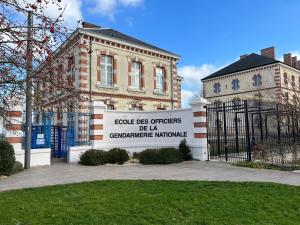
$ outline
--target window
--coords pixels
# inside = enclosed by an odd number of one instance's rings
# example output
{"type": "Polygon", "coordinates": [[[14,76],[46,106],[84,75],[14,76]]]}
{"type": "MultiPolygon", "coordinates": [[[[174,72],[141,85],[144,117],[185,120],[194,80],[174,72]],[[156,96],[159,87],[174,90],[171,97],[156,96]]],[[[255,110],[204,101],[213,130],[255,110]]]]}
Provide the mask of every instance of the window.
{"type": "Polygon", "coordinates": [[[130,76],[131,82],[131,86],[138,89],[142,86],[140,85],[141,77],[141,64],[137,62],[132,62],[131,65],[131,71],[130,76]]]}
{"type": "Polygon", "coordinates": [[[163,68],[159,67],[157,67],[156,70],[156,88],[159,92],[163,92],[164,90],[164,72],[163,68]]]}
{"type": "Polygon", "coordinates": [[[287,73],[284,73],[284,84],[288,85],[286,84],[288,84],[288,77],[287,73]]]}
{"type": "Polygon", "coordinates": [[[103,55],[102,57],[101,55],[100,66],[100,72],[101,78],[100,76],[101,84],[101,85],[106,86],[113,86],[113,59],[111,56],[107,56],[103,55]]]}
{"type": "Polygon", "coordinates": [[[232,82],[232,88],[235,92],[236,91],[239,89],[239,80],[238,79],[234,79],[232,82]]]}
{"type": "Polygon", "coordinates": [[[133,111],[143,111],[143,106],[136,104],[132,104],[130,109],[128,110],[133,111]]]}
{"type": "Polygon", "coordinates": [[[294,76],[290,77],[292,78],[292,86],[295,86],[295,77],[294,76]]]}
{"type": "Polygon", "coordinates": [[[262,78],[260,74],[256,74],[258,75],[254,75],[253,78],[253,86],[257,87],[261,85],[262,83],[262,78]]]}
{"type": "Polygon", "coordinates": [[[73,66],[71,70],[71,75],[73,83],[75,80],[75,74],[76,70],[74,66],[73,66]]]}
{"type": "Polygon", "coordinates": [[[221,87],[220,83],[215,83],[214,86],[214,93],[220,93],[221,91],[221,87]]]}
{"type": "Polygon", "coordinates": [[[107,104],[107,110],[115,110],[114,105],[110,104],[107,104]]]}

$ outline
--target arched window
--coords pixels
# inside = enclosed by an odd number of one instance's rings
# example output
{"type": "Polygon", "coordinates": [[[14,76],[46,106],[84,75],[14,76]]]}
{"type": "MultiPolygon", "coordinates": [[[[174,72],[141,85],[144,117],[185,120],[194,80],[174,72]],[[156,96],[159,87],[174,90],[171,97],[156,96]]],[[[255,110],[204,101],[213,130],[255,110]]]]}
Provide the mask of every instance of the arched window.
{"type": "Polygon", "coordinates": [[[295,77],[293,75],[291,78],[292,82],[292,86],[295,86],[295,77]]]}
{"type": "Polygon", "coordinates": [[[215,83],[214,86],[214,93],[220,93],[221,91],[221,87],[220,83],[215,83]]]}
{"type": "Polygon", "coordinates": [[[259,74],[255,75],[253,77],[253,86],[257,87],[261,85],[262,83],[262,76],[259,74]]]}
{"type": "Polygon", "coordinates": [[[235,92],[236,91],[239,89],[239,80],[238,79],[234,79],[232,82],[232,88],[235,92]]]}
{"type": "Polygon", "coordinates": [[[288,85],[286,84],[288,84],[288,77],[287,73],[284,73],[284,84],[288,85]]]}
{"type": "Polygon", "coordinates": [[[100,64],[100,75],[101,85],[106,86],[113,86],[113,58],[110,56],[105,55],[101,55],[100,64]]]}

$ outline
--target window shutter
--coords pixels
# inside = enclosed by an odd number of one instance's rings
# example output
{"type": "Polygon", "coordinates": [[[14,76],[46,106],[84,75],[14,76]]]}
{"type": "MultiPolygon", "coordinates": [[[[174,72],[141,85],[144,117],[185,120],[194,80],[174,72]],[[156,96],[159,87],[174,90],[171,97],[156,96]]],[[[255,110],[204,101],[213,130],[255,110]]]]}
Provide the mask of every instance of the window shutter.
{"type": "Polygon", "coordinates": [[[131,64],[132,63],[128,62],[128,86],[131,86],[131,75],[130,77],[131,69],[131,64]]]}
{"type": "Polygon", "coordinates": [[[144,66],[145,65],[141,64],[141,87],[144,87],[144,66]]]}
{"type": "Polygon", "coordinates": [[[163,82],[163,88],[164,90],[162,91],[166,92],[167,90],[167,72],[165,68],[163,68],[163,79],[164,77],[163,82]]]}
{"type": "Polygon", "coordinates": [[[154,89],[156,89],[156,67],[154,67],[153,82],[154,80],[154,89]]]}
{"type": "Polygon", "coordinates": [[[101,55],[97,55],[97,81],[101,81],[101,77],[100,70],[101,69],[100,66],[101,55]]]}
{"type": "Polygon", "coordinates": [[[117,59],[114,59],[113,57],[113,84],[117,84],[117,59]]]}

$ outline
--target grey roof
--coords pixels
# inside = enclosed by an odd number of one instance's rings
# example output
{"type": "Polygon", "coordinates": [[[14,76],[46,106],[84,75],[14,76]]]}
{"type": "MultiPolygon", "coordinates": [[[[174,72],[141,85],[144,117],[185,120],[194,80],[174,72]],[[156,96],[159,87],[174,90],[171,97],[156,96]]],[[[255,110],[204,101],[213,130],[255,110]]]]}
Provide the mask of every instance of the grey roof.
{"type": "Polygon", "coordinates": [[[253,53],[221,69],[206,77],[202,79],[202,81],[208,79],[215,78],[234,73],[263,66],[280,62],[280,61],[253,53]]]}
{"type": "Polygon", "coordinates": [[[113,38],[130,43],[138,45],[144,47],[150,48],[154,50],[160,51],[165,53],[168,54],[175,56],[179,58],[180,56],[172,52],[168,51],[165,50],[150,44],[137,39],[125,34],[120,32],[113,29],[103,28],[82,28],[82,30],[105,36],[109,38],[113,38]]]}

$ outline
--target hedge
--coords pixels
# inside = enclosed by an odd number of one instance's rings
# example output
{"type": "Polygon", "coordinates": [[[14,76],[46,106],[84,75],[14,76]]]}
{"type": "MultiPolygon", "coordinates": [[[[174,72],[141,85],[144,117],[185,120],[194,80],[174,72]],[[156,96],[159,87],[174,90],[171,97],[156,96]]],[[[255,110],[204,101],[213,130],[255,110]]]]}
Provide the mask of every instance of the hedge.
{"type": "Polygon", "coordinates": [[[15,155],[14,150],[12,145],[5,141],[1,140],[0,141],[0,175],[5,175],[7,176],[12,174],[13,172],[15,161],[15,155]]]}
{"type": "Polygon", "coordinates": [[[143,151],[138,154],[139,160],[141,164],[146,164],[144,165],[151,164],[167,164],[178,163],[183,161],[182,156],[178,149],[174,148],[161,148],[159,149],[148,149],[143,151]]]}

